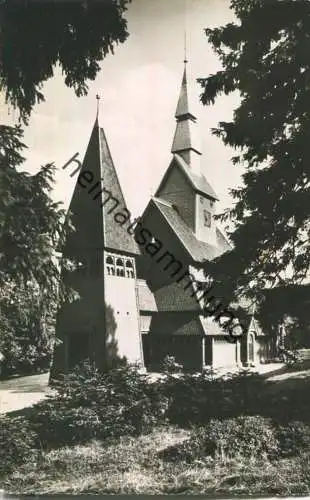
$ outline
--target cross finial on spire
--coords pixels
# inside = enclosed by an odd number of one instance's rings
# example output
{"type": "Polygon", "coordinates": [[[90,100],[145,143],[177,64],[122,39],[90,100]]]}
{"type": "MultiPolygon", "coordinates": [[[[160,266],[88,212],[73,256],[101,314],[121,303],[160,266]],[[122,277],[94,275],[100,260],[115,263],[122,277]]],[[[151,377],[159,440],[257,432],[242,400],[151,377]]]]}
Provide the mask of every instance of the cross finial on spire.
{"type": "Polygon", "coordinates": [[[185,29],[184,36],[184,64],[186,64],[188,62],[187,57],[187,46],[186,41],[187,43],[186,36],[186,31],[185,29]]]}
{"type": "Polygon", "coordinates": [[[96,97],[97,101],[97,110],[96,117],[98,120],[99,110],[99,103],[100,97],[97,93],[96,97]]]}

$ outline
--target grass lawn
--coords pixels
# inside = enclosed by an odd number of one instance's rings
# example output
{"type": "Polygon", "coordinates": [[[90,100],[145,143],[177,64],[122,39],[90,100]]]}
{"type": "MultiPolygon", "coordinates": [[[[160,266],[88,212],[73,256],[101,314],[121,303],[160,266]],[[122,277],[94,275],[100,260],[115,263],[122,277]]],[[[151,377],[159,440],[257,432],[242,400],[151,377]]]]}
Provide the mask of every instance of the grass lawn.
{"type": "MultiPolygon", "coordinates": [[[[232,459],[222,453],[213,454],[214,459],[204,452],[201,460],[186,461],[186,453],[170,461],[160,453],[191,438],[196,439],[195,431],[169,424],[157,424],[152,432],[134,437],[124,436],[103,441],[92,440],[83,445],[74,445],[42,450],[37,460],[32,453],[21,465],[15,465],[15,452],[12,472],[0,477],[0,488],[11,494],[86,494],[192,494],[225,495],[229,497],[241,495],[250,496],[293,496],[310,495],[310,446],[297,445],[298,451],[292,455],[284,455],[280,458],[260,458],[260,452],[246,457],[241,451],[242,439],[251,444],[249,430],[241,437],[228,427],[224,434],[238,440],[232,459]]],[[[305,419],[306,425],[310,424],[309,417],[308,397],[310,385],[310,371],[308,367],[296,370],[281,369],[263,376],[264,381],[258,390],[270,394],[275,407],[288,412],[289,420],[305,419]]],[[[0,384],[0,395],[8,392],[16,398],[20,395],[45,394],[47,378],[45,375],[7,381],[0,384]]],[[[141,396],[138,389],[139,385],[136,378],[125,374],[123,378],[116,379],[116,394],[121,396],[121,405],[126,405],[127,411],[131,404],[131,399],[127,397],[127,389],[134,390],[138,401],[141,396]]],[[[114,427],[118,413],[111,410],[107,419],[109,406],[104,405],[102,424],[114,427]]],[[[55,407],[56,413],[65,425],[76,425],[76,415],[72,414],[72,420],[66,420],[65,406],[62,410],[55,407]]],[[[256,419],[251,431],[262,443],[265,437],[270,444],[269,434],[264,426],[264,433],[259,432],[256,419]]],[[[186,403],[192,412],[201,395],[198,390],[186,403]]],[[[26,407],[20,412],[26,416],[28,411],[26,407]]],[[[7,427],[3,426],[3,436],[7,435],[7,427]]],[[[117,399],[110,399],[117,409],[117,399]]],[[[208,399],[204,410],[208,410],[210,403],[208,399]]],[[[49,419],[49,411],[43,417],[49,419]]],[[[2,454],[5,461],[8,454],[2,454]]],[[[222,438],[218,433],[219,444],[222,438]]],[[[238,391],[238,384],[233,387],[238,391]]],[[[261,410],[266,408],[265,402],[261,410]]]]}
{"type": "Polygon", "coordinates": [[[124,437],[117,441],[104,445],[97,441],[91,442],[83,446],[67,447],[43,453],[39,464],[29,463],[15,470],[13,474],[2,481],[2,487],[8,492],[18,494],[56,494],[63,493],[78,494],[82,493],[131,494],[167,494],[188,493],[195,494],[260,495],[302,495],[310,492],[310,457],[300,456],[271,463],[266,460],[262,461],[228,460],[207,460],[203,463],[188,464],[183,461],[168,463],[157,456],[158,452],[170,446],[181,442],[189,437],[191,432],[170,426],[166,428],[158,428],[151,434],[134,438],[124,437]]]}

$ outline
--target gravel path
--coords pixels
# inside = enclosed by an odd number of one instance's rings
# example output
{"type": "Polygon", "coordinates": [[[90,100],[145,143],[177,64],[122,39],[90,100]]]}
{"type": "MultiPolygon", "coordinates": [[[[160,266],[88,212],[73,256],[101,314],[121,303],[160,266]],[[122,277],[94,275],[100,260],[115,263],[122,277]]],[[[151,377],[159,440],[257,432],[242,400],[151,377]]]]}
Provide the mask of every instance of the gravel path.
{"type": "Polygon", "coordinates": [[[3,414],[22,409],[23,408],[31,406],[45,398],[47,394],[52,392],[48,385],[48,381],[49,373],[44,373],[44,374],[21,377],[15,377],[9,380],[0,381],[0,414],[3,414]]]}

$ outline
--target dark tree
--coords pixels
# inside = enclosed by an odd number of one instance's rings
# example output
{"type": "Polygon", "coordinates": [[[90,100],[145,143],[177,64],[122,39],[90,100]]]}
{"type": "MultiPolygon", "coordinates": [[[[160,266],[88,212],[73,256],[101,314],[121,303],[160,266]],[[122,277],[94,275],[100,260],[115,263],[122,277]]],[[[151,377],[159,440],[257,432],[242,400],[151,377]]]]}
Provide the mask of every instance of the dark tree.
{"type": "MultiPolygon", "coordinates": [[[[219,28],[206,30],[207,37],[221,61],[223,69],[215,74],[199,80],[203,88],[202,99],[203,104],[213,103],[218,95],[239,91],[241,101],[233,116],[233,122],[221,122],[213,133],[238,151],[231,161],[235,166],[244,165],[243,186],[231,191],[235,201],[234,207],[220,216],[222,220],[231,222],[233,228],[229,234],[234,249],[206,266],[221,288],[223,295],[232,298],[243,294],[259,299],[263,297],[265,288],[281,288],[302,283],[309,270],[310,258],[310,163],[309,159],[310,129],[310,2],[306,0],[231,0],[231,7],[238,21],[219,28]]],[[[294,300],[293,287],[289,296],[294,300]]]]}
{"type": "Polygon", "coordinates": [[[0,267],[0,284],[10,280],[24,284],[34,279],[39,285],[48,287],[54,278],[58,279],[58,265],[55,250],[63,234],[63,224],[65,217],[65,211],[61,208],[61,204],[53,201],[50,196],[54,182],[54,167],[52,163],[41,167],[34,176],[20,170],[24,159],[21,155],[26,146],[21,142],[23,133],[20,127],[0,126],[0,267]]]}
{"type": "Polygon", "coordinates": [[[67,231],[72,229],[69,221],[64,225],[65,213],[59,203],[54,203],[50,196],[54,181],[54,165],[44,165],[34,176],[20,171],[23,161],[22,153],[26,146],[21,142],[23,135],[19,127],[0,126],[0,350],[5,356],[5,366],[8,373],[16,370],[31,369],[34,363],[40,363],[43,357],[46,363],[51,353],[55,315],[58,301],[72,300],[74,292],[61,284],[60,277],[60,269],[75,265],[65,261],[60,262],[59,254],[55,249],[61,250],[67,231]]]}
{"type": "Polygon", "coordinates": [[[65,78],[65,84],[73,88],[77,96],[88,94],[87,80],[94,80],[100,68],[99,64],[108,53],[113,53],[116,44],[124,42],[128,35],[126,28],[127,24],[123,16],[130,0],[77,0],[73,1],[1,0],[0,6],[0,90],[5,92],[7,102],[20,110],[22,120],[26,123],[34,105],[44,99],[41,89],[44,82],[52,77],[56,62],[60,65],[65,78]]]}

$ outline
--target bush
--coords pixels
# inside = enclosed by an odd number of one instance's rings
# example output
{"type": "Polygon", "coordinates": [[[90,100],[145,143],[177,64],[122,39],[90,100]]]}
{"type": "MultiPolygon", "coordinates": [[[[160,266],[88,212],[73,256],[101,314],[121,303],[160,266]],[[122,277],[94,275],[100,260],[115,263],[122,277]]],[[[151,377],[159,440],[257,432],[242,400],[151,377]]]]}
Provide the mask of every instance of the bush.
{"type": "Polygon", "coordinates": [[[174,373],[180,373],[183,371],[183,367],[181,364],[177,363],[175,358],[174,356],[166,355],[162,363],[160,372],[161,370],[162,372],[171,374],[174,373]]]}
{"type": "Polygon", "coordinates": [[[278,452],[279,443],[275,435],[274,428],[270,419],[262,418],[264,417],[241,417],[225,420],[211,420],[207,426],[194,429],[190,439],[177,446],[170,447],[160,453],[161,457],[169,461],[182,459],[190,463],[197,461],[201,461],[205,462],[210,457],[223,461],[233,458],[242,457],[247,459],[266,458],[275,458],[278,452]]]}
{"type": "Polygon", "coordinates": [[[1,364],[1,378],[5,378],[16,374],[23,375],[27,375],[43,371],[48,370],[50,363],[52,351],[52,346],[48,343],[37,345],[32,344],[27,337],[21,339],[11,332],[5,332],[5,336],[2,330],[0,341],[0,352],[3,354],[4,358],[1,364]]]}
{"type": "Polygon", "coordinates": [[[30,421],[40,440],[42,447],[54,447],[84,443],[99,436],[101,424],[96,411],[90,408],[80,406],[76,407],[68,405],[62,400],[57,400],[57,398],[48,398],[47,400],[40,403],[34,407],[30,417],[30,421]]]}
{"type": "Polygon", "coordinates": [[[23,417],[12,417],[2,416],[0,419],[0,476],[10,472],[17,466],[30,461],[35,461],[38,457],[38,437],[27,420],[23,417]]]}
{"type": "Polygon", "coordinates": [[[174,424],[186,426],[191,425],[204,425],[215,416],[219,418],[225,418],[237,416],[241,414],[257,414],[260,410],[260,396],[263,392],[262,387],[263,382],[259,376],[245,372],[240,374],[228,374],[224,377],[219,378],[215,378],[212,372],[207,372],[194,377],[188,374],[183,375],[177,379],[170,375],[163,387],[163,392],[170,402],[169,408],[167,414],[169,421],[174,424]]]}
{"type": "Polygon", "coordinates": [[[310,448],[310,427],[302,422],[297,421],[293,421],[285,425],[278,426],[277,431],[277,438],[279,442],[280,448],[280,455],[283,457],[289,457],[294,456],[301,453],[305,451],[309,452],[310,448]]]}
{"type": "Polygon", "coordinates": [[[150,385],[143,374],[139,374],[136,367],[121,367],[102,374],[90,365],[85,365],[76,369],[72,374],[65,376],[55,384],[58,394],[49,398],[35,406],[31,412],[31,420],[42,441],[45,445],[54,446],[61,444],[72,444],[84,442],[92,438],[102,439],[124,435],[135,435],[151,431],[154,425],[164,421],[166,401],[161,395],[158,384],[150,385]]]}
{"type": "Polygon", "coordinates": [[[281,348],[280,353],[280,355],[283,361],[289,366],[295,367],[301,365],[302,363],[302,357],[300,353],[299,353],[297,349],[293,349],[281,348]]]}

